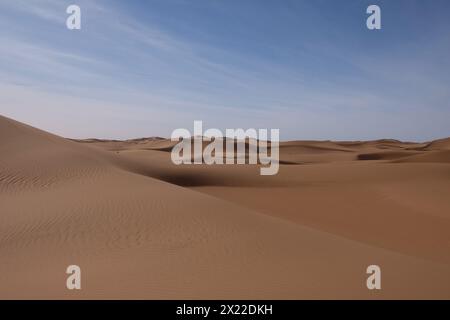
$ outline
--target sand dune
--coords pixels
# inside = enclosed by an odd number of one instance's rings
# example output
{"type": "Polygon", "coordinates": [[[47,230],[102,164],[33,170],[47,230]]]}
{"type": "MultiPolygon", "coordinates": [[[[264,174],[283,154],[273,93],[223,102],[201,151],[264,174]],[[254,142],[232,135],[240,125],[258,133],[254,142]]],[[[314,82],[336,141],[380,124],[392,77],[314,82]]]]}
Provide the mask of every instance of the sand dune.
{"type": "Polygon", "coordinates": [[[170,161],[171,141],[159,138],[124,141],[91,140],[80,142],[65,139],[0,116],[0,298],[78,299],[82,298],[165,299],[271,298],[275,299],[330,298],[450,298],[450,200],[447,196],[450,190],[449,139],[422,144],[383,140],[367,142],[296,141],[281,143],[281,159],[292,165],[282,165],[277,176],[259,176],[258,165],[236,166],[175,166],[170,161]],[[369,291],[366,287],[366,267],[372,263],[382,267],[382,291],[369,291]],[[67,291],[65,268],[75,263],[82,268],[82,290],[67,291]]]}

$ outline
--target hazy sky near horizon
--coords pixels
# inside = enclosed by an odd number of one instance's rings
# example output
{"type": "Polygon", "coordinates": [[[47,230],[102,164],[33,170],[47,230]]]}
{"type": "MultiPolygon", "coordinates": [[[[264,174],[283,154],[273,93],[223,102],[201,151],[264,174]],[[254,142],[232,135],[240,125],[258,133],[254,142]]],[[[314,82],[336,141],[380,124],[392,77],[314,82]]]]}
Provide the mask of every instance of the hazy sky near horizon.
{"type": "Polygon", "coordinates": [[[66,137],[127,138],[150,136],[169,136],[175,128],[193,129],[193,120],[203,120],[204,128],[279,128],[281,139],[310,139],[359,140],[385,138],[422,141],[450,136],[450,0],[421,1],[417,0],[185,0],[69,0],[0,0],[0,114],[66,137]],[[382,12],[382,30],[371,31],[366,28],[366,8],[371,4],[380,5],[382,12]],[[82,14],[81,30],[67,30],[66,25],[66,7],[71,4],[80,5],[82,14]]]}

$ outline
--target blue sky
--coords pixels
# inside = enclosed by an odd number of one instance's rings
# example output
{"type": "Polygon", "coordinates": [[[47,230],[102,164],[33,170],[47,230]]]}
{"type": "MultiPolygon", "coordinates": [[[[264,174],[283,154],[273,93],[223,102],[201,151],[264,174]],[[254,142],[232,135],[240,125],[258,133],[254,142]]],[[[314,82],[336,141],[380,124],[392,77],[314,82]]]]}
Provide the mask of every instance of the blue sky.
{"type": "Polygon", "coordinates": [[[203,120],[205,128],[279,128],[281,139],[356,140],[386,138],[421,141],[450,136],[450,2],[446,0],[421,1],[413,0],[366,1],[362,0],[152,0],[145,1],[82,0],[0,0],[0,114],[13,118],[66,137],[128,138],[147,136],[169,136],[173,129],[184,127],[192,130],[193,120],[203,120]],[[82,13],[82,30],[70,31],[65,27],[66,7],[71,4],[80,5],[82,13]],[[382,12],[382,30],[371,31],[366,28],[366,8],[371,4],[380,5],[382,12]]]}

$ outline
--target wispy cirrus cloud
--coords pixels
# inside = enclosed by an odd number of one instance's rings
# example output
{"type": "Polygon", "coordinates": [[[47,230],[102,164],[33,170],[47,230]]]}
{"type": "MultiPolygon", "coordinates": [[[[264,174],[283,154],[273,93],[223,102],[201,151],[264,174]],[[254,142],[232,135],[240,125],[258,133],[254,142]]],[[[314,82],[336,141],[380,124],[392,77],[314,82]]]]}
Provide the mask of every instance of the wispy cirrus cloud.
{"type": "Polygon", "coordinates": [[[0,93],[0,112],[41,126],[34,119],[41,119],[43,128],[68,136],[86,137],[99,132],[93,129],[80,131],[84,112],[90,112],[94,122],[102,119],[127,119],[120,129],[112,125],[103,131],[110,137],[129,137],[133,134],[168,135],[173,128],[188,125],[195,119],[202,119],[216,127],[279,127],[285,138],[378,138],[389,132],[396,138],[409,139],[450,135],[444,124],[427,129],[417,123],[415,133],[410,123],[419,121],[411,112],[432,116],[436,123],[448,123],[444,116],[449,108],[447,89],[449,66],[433,48],[450,53],[443,36],[448,34],[449,24],[442,22],[437,12],[434,38],[417,35],[417,43],[405,42],[395,34],[374,35],[353,25],[355,5],[345,4],[345,12],[306,2],[289,7],[287,2],[242,4],[235,2],[199,2],[195,4],[155,0],[142,5],[142,10],[136,10],[135,2],[77,0],[82,9],[82,31],[70,31],[65,28],[65,8],[73,2],[52,0],[38,1],[1,2],[0,37],[0,93]],[[337,14],[349,15],[345,21],[328,20],[322,10],[331,10],[337,14]],[[39,116],[28,105],[38,100],[44,110],[39,116]],[[389,131],[378,123],[390,123],[400,129],[389,131]],[[355,115],[361,118],[365,125],[357,125],[355,115]],[[67,123],[67,114],[71,115],[73,127],[67,123]],[[51,122],[68,124],[51,126],[51,122]],[[114,111],[102,106],[111,105],[114,111]]]}

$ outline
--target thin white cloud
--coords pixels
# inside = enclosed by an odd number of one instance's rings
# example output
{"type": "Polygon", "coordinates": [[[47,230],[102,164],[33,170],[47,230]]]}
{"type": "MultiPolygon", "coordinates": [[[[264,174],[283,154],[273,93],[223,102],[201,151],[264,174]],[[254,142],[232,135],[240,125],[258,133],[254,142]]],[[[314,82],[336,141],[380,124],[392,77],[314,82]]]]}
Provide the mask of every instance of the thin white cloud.
{"type": "Polygon", "coordinates": [[[60,8],[64,8],[64,1],[56,0],[15,0],[13,1],[4,1],[0,2],[0,7],[5,8],[23,13],[40,18],[49,22],[56,23],[60,23],[65,21],[65,17],[62,13],[60,8]]]}

